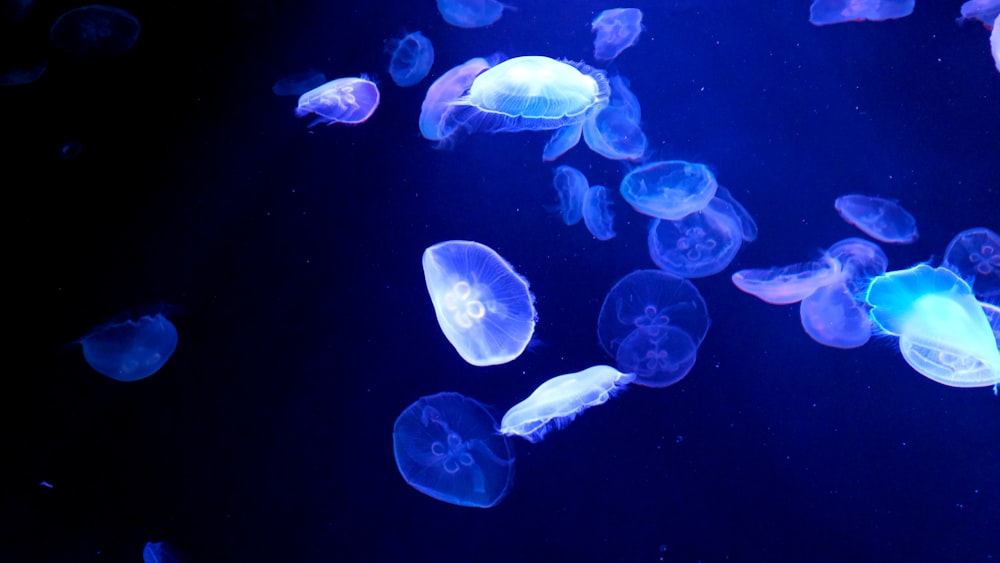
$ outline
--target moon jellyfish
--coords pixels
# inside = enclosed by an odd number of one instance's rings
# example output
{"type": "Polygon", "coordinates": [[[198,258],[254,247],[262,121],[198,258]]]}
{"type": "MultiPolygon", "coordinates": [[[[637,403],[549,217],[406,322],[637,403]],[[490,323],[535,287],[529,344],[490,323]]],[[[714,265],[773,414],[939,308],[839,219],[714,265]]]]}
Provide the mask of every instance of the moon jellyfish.
{"type": "Polygon", "coordinates": [[[140,32],[140,22],[130,13],[117,7],[95,4],[69,10],[58,17],[50,29],[50,38],[57,49],[73,55],[83,57],[116,57],[122,55],[132,48],[140,32]]]}
{"type": "Polygon", "coordinates": [[[582,213],[585,225],[594,237],[602,241],[614,238],[616,234],[613,228],[613,213],[610,209],[610,201],[607,189],[603,186],[595,185],[588,188],[584,194],[582,213]]]}
{"type": "Polygon", "coordinates": [[[514,455],[506,437],[496,432],[497,421],[481,403],[456,393],[440,393],[419,399],[402,412],[394,424],[393,441],[396,464],[404,480],[415,489],[435,499],[456,505],[487,508],[498,504],[508,492],[513,479],[514,455]]]}
{"type": "Polygon", "coordinates": [[[582,133],[587,145],[595,152],[607,158],[617,160],[641,160],[648,146],[648,140],[640,126],[641,112],[638,100],[629,88],[628,80],[620,76],[610,78],[610,95],[608,104],[583,123],[582,133]]]}
{"type": "Polygon", "coordinates": [[[943,265],[954,271],[970,284],[975,294],[990,299],[1000,297],[1000,235],[988,228],[980,227],[963,231],[954,237],[945,251],[943,265]]]}
{"type": "Polygon", "coordinates": [[[904,17],[911,14],[915,5],[915,0],[814,0],[810,8],[810,22],[815,25],[823,25],[864,20],[879,21],[904,17]]]}
{"type": "Polygon", "coordinates": [[[500,433],[507,436],[519,436],[533,443],[541,441],[550,430],[563,428],[586,409],[604,403],[634,379],[635,375],[631,373],[622,373],[608,366],[598,365],[579,372],[562,375],[550,379],[538,387],[528,398],[510,408],[501,420],[500,433]]]}
{"type": "Polygon", "coordinates": [[[990,38],[991,52],[994,59],[997,70],[1000,71],[1000,16],[999,14],[992,25],[993,28],[991,32],[990,38]]]}
{"type": "Polygon", "coordinates": [[[656,218],[650,224],[647,242],[651,259],[659,268],[676,275],[688,278],[706,277],[724,270],[735,257],[745,239],[741,220],[734,208],[722,198],[714,197],[704,209],[690,214],[679,220],[670,221],[656,218]]]}
{"type": "Polygon", "coordinates": [[[609,61],[614,59],[626,49],[636,44],[643,29],[641,23],[643,15],[639,9],[631,8],[619,8],[602,11],[592,22],[592,31],[597,34],[594,41],[595,59],[609,61]]]}
{"type": "Polygon", "coordinates": [[[625,200],[639,213],[662,219],[677,220],[706,207],[715,195],[718,185],[714,175],[704,164],[681,161],[658,161],[641,166],[628,173],[621,182],[620,191],[625,200]]]}
{"type": "Polygon", "coordinates": [[[140,316],[137,320],[113,321],[97,327],[78,341],[82,346],[85,360],[95,370],[103,375],[119,381],[128,382],[143,379],[158,371],[170,358],[177,346],[178,336],[175,326],[161,314],[140,316]]]}
{"type": "Polygon", "coordinates": [[[326,78],[325,74],[314,71],[305,71],[290,75],[279,80],[272,86],[272,92],[278,96],[289,96],[293,95],[298,96],[308,91],[318,87],[326,82],[326,78]]]}
{"type": "Polygon", "coordinates": [[[475,28],[488,26],[500,19],[503,11],[507,6],[495,0],[437,0],[438,9],[444,20],[451,25],[463,28],[475,28]]]}
{"type": "Polygon", "coordinates": [[[402,87],[413,86],[425,78],[429,72],[434,60],[434,50],[430,40],[418,31],[409,34],[399,40],[392,42],[389,47],[393,49],[389,67],[390,74],[396,84],[402,87]]]}
{"type": "Polygon", "coordinates": [[[735,272],[732,276],[732,281],[737,288],[767,303],[781,305],[796,303],[807,297],[820,288],[837,282],[843,277],[839,263],[827,257],[822,260],[766,269],[746,269],[735,272]]]}
{"type": "Polygon", "coordinates": [[[43,75],[47,68],[48,62],[44,60],[34,61],[34,62],[0,66],[0,86],[17,86],[29,84],[36,82],[43,75]]]}
{"type": "Polygon", "coordinates": [[[474,80],[481,72],[490,67],[490,63],[485,58],[474,58],[449,70],[435,81],[429,88],[422,103],[419,121],[419,127],[425,139],[444,142],[462,125],[451,118],[452,103],[468,90],[474,80]]]}
{"type": "Polygon", "coordinates": [[[853,194],[839,197],[835,200],[835,208],[844,220],[855,226],[869,236],[881,242],[907,244],[915,241],[918,237],[916,222],[913,216],[895,201],[876,197],[853,194]]]}
{"type": "Polygon", "coordinates": [[[582,172],[570,166],[563,165],[556,168],[553,183],[559,197],[561,214],[566,225],[573,225],[579,222],[583,217],[584,196],[589,186],[589,182],[582,172]]]}
{"type": "Polygon", "coordinates": [[[658,270],[640,270],[631,273],[619,280],[606,296],[600,311],[598,321],[598,335],[601,345],[608,354],[616,358],[619,370],[636,373],[635,383],[651,387],[665,387],[682,379],[695,364],[697,348],[707,333],[710,321],[705,302],[697,288],[689,281],[658,270]]]}
{"type": "Polygon", "coordinates": [[[179,563],[180,559],[176,554],[171,546],[166,542],[147,542],[144,547],[142,555],[144,563],[179,563]]]}
{"type": "Polygon", "coordinates": [[[380,93],[375,83],[363,75],[359,77],[348,77],[336,79],[311,90],[300,96],[296,113],[299,118],[314,113],[317,117],[309,124],[309,128],[323,122],[329,125],[334,123],[357,124],[367,120],[379,105],[380,93]]]}
{"type": "Polygon", "coordinates": [[[1000,0],[970,0],[963,3],[960,9],[962,19],[976,19],[986,26],[991,26],[996,30],[996,26],[992,23],[1000,16],[1000,0]]]}
{"type": "Polygon", "coordinates": [[[422,262],[425,280],[441,330],[462,358],[472,365],[483,366],[503,364],[517,358],[524,350],[531,339],[537,317],[528,281],[516,273],[511,265],[492,249],[480,243],[469,241],[445,241],[425,249],[422,262]]]}
{"type": "Polygon", "coordinates": [[[867,289],[865,300],[871,307],[871,318],[883,332],[899,337],[900,350],[908,364],[921,374],[937,382],[954,387],[976,387],[991,386],[1000,382],[1000,350],[992,327],[981,305],[975,298],[969,285],[947,268],[932,268],[924,263],[909,269],[889,272],[874,279],[867,289]]]}

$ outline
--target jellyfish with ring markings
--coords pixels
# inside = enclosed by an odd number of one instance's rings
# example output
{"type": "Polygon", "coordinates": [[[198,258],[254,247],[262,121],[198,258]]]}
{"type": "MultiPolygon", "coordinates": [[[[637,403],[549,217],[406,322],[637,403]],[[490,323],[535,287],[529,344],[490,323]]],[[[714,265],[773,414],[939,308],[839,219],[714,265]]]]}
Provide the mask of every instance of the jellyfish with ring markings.
{"type": "Polygon", "coordinates": [[[380,93],[376,84],[363,75],[360,77],[346,77],[333,80],[306,92],[300,96],[295,114],[299,117],[315,114],[315,119],[310,123],[309,128],[321,123],[329,125],[334,123],[359,124],[369,119],[379,105],[380,93]]]}

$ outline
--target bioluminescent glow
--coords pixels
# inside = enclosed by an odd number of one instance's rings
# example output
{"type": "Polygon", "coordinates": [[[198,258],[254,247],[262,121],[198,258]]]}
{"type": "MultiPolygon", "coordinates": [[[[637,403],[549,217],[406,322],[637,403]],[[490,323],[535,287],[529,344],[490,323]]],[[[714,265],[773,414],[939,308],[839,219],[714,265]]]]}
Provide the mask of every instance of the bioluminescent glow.
{"type": "Polygon", "coordinates": [[[915,0],[814,0],[810,8],[810,22],[815,25],[823,25],[847,22],[858,22],[866,20],[879,21],[904,17],[912,14],[915,4],[915,0]]]}
{"type": "Polygon", "coordinates": [[[357,124],[368,120],[379,105],[380,95],[377,85],[363,76],[341,78],[328,82],[301,95],[296,110],[298,118],[315,113],[316,117],[310,124],[309,128],[321,123],[329,125],[334,123],[357,124]]]}
{"type": "Polygon", "coordinates": [[[894,200],[855,194],[838,197],[835,201],[835,208],[844,220],[855,226],[869,236],[881,242],[904,244],[911,243],[919,238],[915,218],[894,200]]]}
{"type": "Polygon", "coordinates": [[[431,41],[418,31],[409,34],[400,39],[390,42],[390,47],[392,51],[389,67],[390,74],[394,82],[401,87],[407,87],[415,85],[425,78],[429,72],[434,60],[434,51],[431,41]]]}
{"type": "Polygon", "coordinates": [[[78,341],[82,346],[85,360],[95,370],[103,375],[119,381],[130,382],[146,378],[161,369],[175,351],[178,341],[178,334],[175,326],[161,314],[142,316],[135,320],[113,321],[97,327],[78,341]]]}
{"type": "Polygon", "coordinates": [[[591,27],[596,36],[594,42],[594,57],[599,60],[606,61],[613,60],[626,49],[636,44],[643,29],[642,22],[643,13],[637,8],[616,8],[602,11],[592,22],[591,27]]]}

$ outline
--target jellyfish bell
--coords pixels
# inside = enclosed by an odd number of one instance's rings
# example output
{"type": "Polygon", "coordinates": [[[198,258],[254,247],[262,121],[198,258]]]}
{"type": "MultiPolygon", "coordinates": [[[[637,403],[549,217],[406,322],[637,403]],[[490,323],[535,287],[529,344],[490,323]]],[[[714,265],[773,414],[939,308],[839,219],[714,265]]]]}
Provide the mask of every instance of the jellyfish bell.
{"type": "Polygon", "coordinates": [[[161,369],[175,351],[178,341],[177,329],[166,317],[163,312],[152,313],[125,317],[120,315],[108,322],[94,328],[86,335],[75,342],[82,346],[85,360],[94,370],[110,378],[124,382],[136,381],[148,377],[161,369]]]}
{"type": "Polygon", "coordinates": [[[298,117],[316,115],[309,128],[321,123],[329,125],[335,123],[358,124],[368,120],[378,107],[380,100],[380,93],[376,83],[364,75],[360,77],[346,77],[333,80],[304,93],[300,97],[295,112],[298,117]]]}

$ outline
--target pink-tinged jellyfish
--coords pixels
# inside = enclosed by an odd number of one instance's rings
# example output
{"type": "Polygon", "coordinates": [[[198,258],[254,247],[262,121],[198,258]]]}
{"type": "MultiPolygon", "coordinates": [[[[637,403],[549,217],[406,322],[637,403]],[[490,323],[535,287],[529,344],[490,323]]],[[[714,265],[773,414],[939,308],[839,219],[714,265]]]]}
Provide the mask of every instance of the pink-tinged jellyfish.
{"type": "Polygon", "coordinates": [[[477,242],[453,240],[436,244],[425,250],[422,262],[426,285],[442,332],[463,359],[474,366],[486,366],[507,363],[518,357],[527,346],[533,334],[537,315],[528,281],[517,273],[512,266],[491,248],[477,242]]]}
{"type": "Polygon", "coordinates": [[[681,161],[658,161],[641,166],[628,173],[623,179],[620,185],[620,191],[625,200],[639,213],[662,219],[677,220],[697,211],[704,209],[714,197],[718,187],[714,174],[704,164],[681,161]]]}
{"type": "Polygon", "coordinates": [[[504,498],[513,482],[514,455],[507,438],[496,431],[497,421],[481,403],[456,393],[440,393],[420,398],[401,413],[394,424],[393,433],[394,454],[398,470],[406,482],[416,490],[438,500],[460,506],[487,508],[494,506],[504,498]]]}
{"type": "Polygon", "coordinates": [[[820,288],[836,283],[843,278],[839,263],[829,258],[821,260],[765,269],[746,269],[735,272],[732,276],[733,284],[742,291],[770,304],[782,305],[800,302],[820,288]]]}
{"type": "Polygon", "coordinates": [[[140,30],[140,23],[131,13],[116,7],[94,4],[69,10],[58,17],[50,29],[50,39],[58,50],[80,57],[118,57],[129,51],[137,40],[140,30]]]}
{"type": "Polygon", "coordinates": [[[134,320],[114,321],[98,326],[78,341],[82,346],[85,360],[95,370],[103,375],[122,382],[129,382],[143,379],[157,372],[169,359],[175,351],[178,341],[178,334],[175,326],[161,314],[141,316],[134,320]]]}
{"type": "Polygon", "coordinates": [[[960,9],[961,15],[961,19],[975,19],[980,21],[983,25],[996,29],[995,21],[1000,15],[1000,0],[970,0],[962,4],[960,9]]]}
{"type": "Polygon", "coordinates": [[[389,47],[392,51],[389,67],[390,74],[396,84],[402,87],[407,87],[415,85],[425,78],[429,72],[434,60],[434,51],[431,41],[418,31],[409,34],[398,40],[391,41],[389,47]]]}
{"type": "Polygon", "coordinates": [[[519,436],[533,443],[542,440],[549,431],[563,428],[586,409],[602,404],[636,378],[633,373],[623,373],[609,366],[597,365],[579,372],[562,375],[550,379],[541,385],[526,399],[510,408],[502,419],[500,425],[500,433],[506,436],[519,436]]]}
{"type": "Polygon", "coordinates": [[[423,136],[429,140],[447,142],[461,125],[450,117],[453,109],[452,103],[466,92],[480,73],[490,67],[490,62],[483,58],[473,58],[460,65],[452,68],[434,82],[429,88],[422,103],[419,121],[419,127],[423,136]]]}
{"type": "Polygon", "coordinates": [[[954,387],[976,387],[991,386],[1000,382],[1000,351],[993,328],[982,306],[975,298],[969,285],[947,268],[932,268],[924,263],[909,269],[890,272],[876,278],[868,286],[865,299],[871,309],[871,318],[884,333],[899,337],[900,350],[908,364],[921,374],[937,382],[954,387]]]}
{"type": "Polygon", "coordinates": [[[636,384],[652,387],[665,387],[680,381],[693,368],[698,347],[707,333],[710,322],[705,302],[697,288],[689,281],[658,270],[641,270],[630,273],[617,282],[605,298],[598,317],[598,338],[604,350],[616,359],[618,369],[636,374],[636,384]]]}
{"type": "Polygon", "coordinates": [[[585,225],[594,237],[603,241],[616,237],[613,225],[614,214],[610,209],[610,199],[608,191],[604,186],[597,185],[588,187],[584,194],[582,213],[585,225]]]}
{"type": "Polygon", "coordinates": [[[504,9],[511,7],[494,0],[437,0],[438,9],[444,20],[451,25],[463,28],[475,28],[488,26],[500,19],[504,9]]]}
{"type": "Polygon", "coordinates": [[[918,237],[916,222],[914,217],[894,200],[855,194],[838,197],[835,201],[835,208],[844,220],[853,225],[869,236],[882,242],[904,244],[913,243],[918,237]]]}
{"type": "Polygon", "coordinates": [[[847,22],[858,22],[866,20],[879,21],[904,17],[911,14],[915,5],[915,0],[814,0],[810,8],[810,22],[815,25],[823,25],[847,22]]]}
{"type": "Polygon", "coordinates": [[[988,299],[1000,298],[1000,235],[987,228],[979,227],[962,231],[952,239],[945,252],[942,266],[951,269],[970,284],[975,294],[988,299]]]}
{"type": "Polygon", "coordinates": [[[318,87],[327,82],[325,74],[315,71],[310,70],[293,74],[280,79],[272,86],[272,92],[278,96],[299,96],[304,93],[318,87]]]}
{"type": "Polygon", "coordinates": [[[619,75],[610,79],[610,96],[608,105],[602,109],[595,112],[591,118],[584,121],[582,133],[587,144],[593,151],[607,158],[617,160],[641,160],[647,148],[648,141],[640,126],[641,114],[638,98],[630,91],[628,81],[619,75]]]}
{"type": "Polygon", "coordinates": [[[369,119],[379,105],[380,93],[376,84],[363,75],[362,77],[348,77],[336,79],[307,92],[300,96],[295,114],[299,117],[315,114],[316,118],[310,123],[309,128],[323,122],[329,125],[336,123],[355,124],[361,123],[369,119]]]}
{"type": "Polygon", "coordinates": [[[613,60],[626,49],[636,44],[643,29],[642,22],[643,13],[638,9],[632,8],[616,8],[602,11],[592,22],[592,31],[597,34],[594,41],[595,59],[605,61],[613,60]]]}
{"type": "Polygon", "coordinates": [[[573,225],[577,223],[583,218],[584,196],[589,186],[589,182],[582,172],[570,166],[563,165],[556,168],[553,182],[559,198],[561,214],[566,225],[573,225]]]}
{"type": "Polygon", "coordinates": [[[724,270],[735,257],[745,240],[741,218],[731,204],[719,197],[714,197],[704,209],[689,214],[678,220],[655,219],[651,222],[647,241],[651,259],[660,268],[675,275],[687,278],[695,278],[709,276],[724,270]]]}

